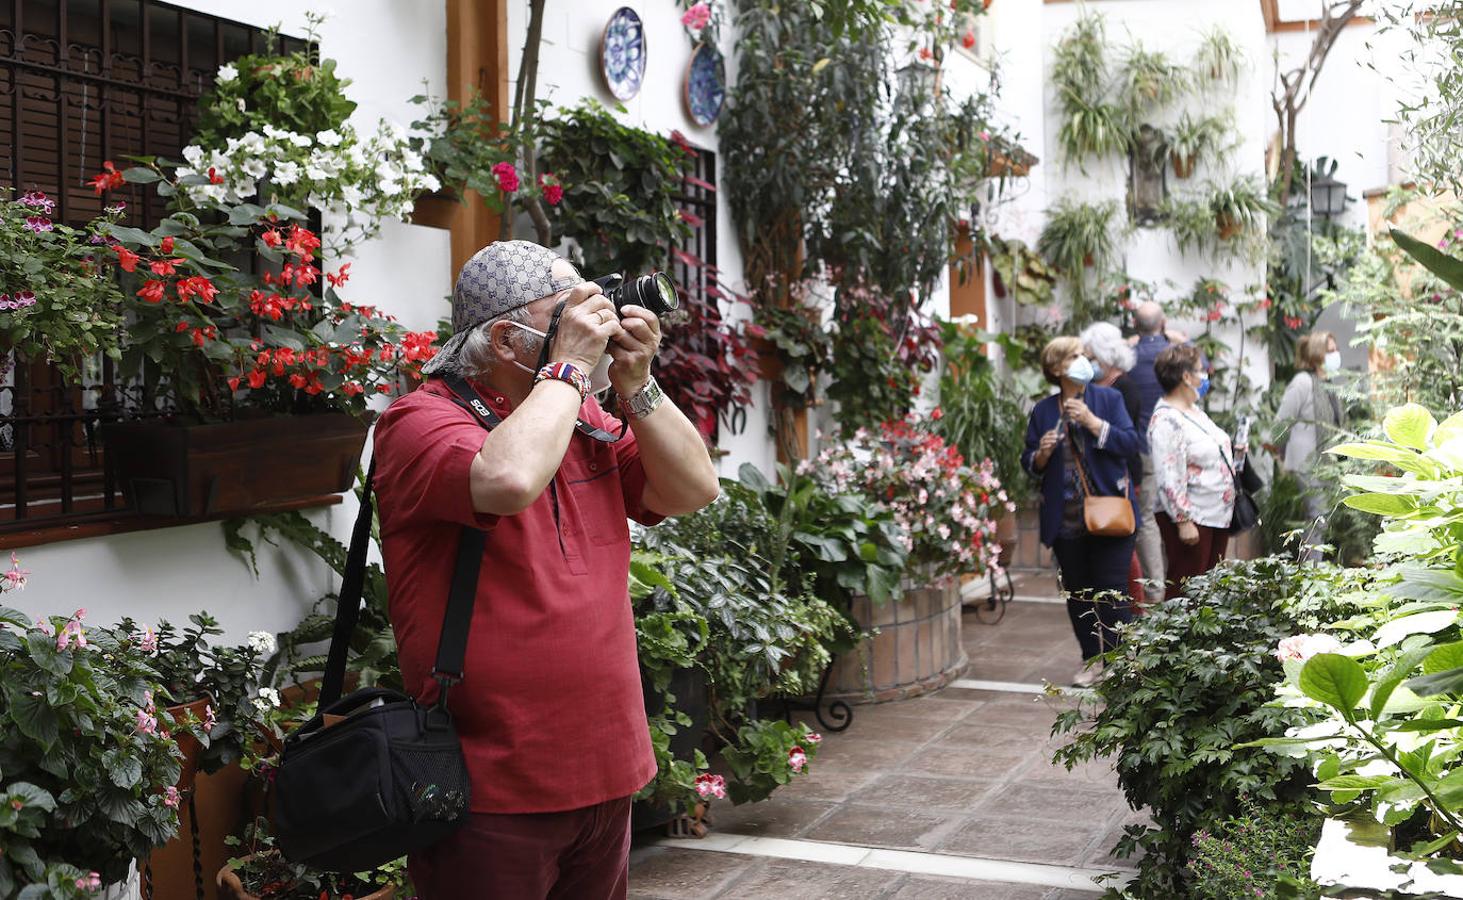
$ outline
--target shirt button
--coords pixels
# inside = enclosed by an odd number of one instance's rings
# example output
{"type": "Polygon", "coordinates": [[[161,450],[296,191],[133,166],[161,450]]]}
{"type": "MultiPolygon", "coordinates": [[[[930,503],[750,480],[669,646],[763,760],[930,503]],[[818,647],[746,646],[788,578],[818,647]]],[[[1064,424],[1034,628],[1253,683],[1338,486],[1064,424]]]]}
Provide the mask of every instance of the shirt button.
{"type": "Polygon", "coordinates": [[[598,464],[595,462],[590,462],[587,468],[591,471],[598,471],[598,464]]]}
{"type": "Polygon", "coordinates": [[[505,403],[504,397],[495,397],[494,400],[495,403],[501,405],[505,403]]]}

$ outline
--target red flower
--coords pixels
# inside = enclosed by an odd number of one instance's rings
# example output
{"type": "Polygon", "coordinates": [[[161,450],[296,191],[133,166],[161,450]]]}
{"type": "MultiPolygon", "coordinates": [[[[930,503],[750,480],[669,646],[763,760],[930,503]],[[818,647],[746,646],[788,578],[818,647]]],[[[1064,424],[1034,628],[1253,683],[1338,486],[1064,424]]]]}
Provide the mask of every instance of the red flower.
{"type": "Polygon", "coordinates": [[[1267,295],[1259,301],[1258,307],[1262,311],[1267,311],[1273,306],[1273,301],[1271,297],[1267,295]]]}
{"type": "Polygon", "coordinates": [[[149,267],[153,274],[161,276],[171,275],[175,274],[175,265],[185,262],[183,258],[169,258],[167,259],[160,259],[151,263],[149,267]]]}
{"type": "Polygon", "coordinates": [[[215,167],[210,167],[208,171],[209,182],[214,185],[223,184],[225,179],[221,176],[217,174],[215,167]]]}
{"type": "Polygon", "coordinates": [[[376,392],[383,394],[390,394],[392,390],[391,385],[383,383],[376,386],[376,392]]]}
{"type": "Polygon", "coordinates": [[[551,206],[555,206],[562,200],[563,188],[557,177],[549,173],[539,176],[539,181],[545,201],[551,206]]]}
{"type": "Polygon", "coordinates": [[[505,193],[513,193],[519,189],[519,177],[513,164],[505,161],[497,163],[491,167],[491,171],[497,180],[501,191],[505,193]]]}
{"type": "Polygon", "coordinates": [[[940,407],[936,407],[931,413],[931,418],[936,421],[938,421],[943,418],[943,412],[940,407]]]}
{"type": "Polygon", "coordinates": [[[294,224],[284,242],[286,249],[294,253],[307,262],[313,259],[314,253],[322,245],[319,239],[313,232],[294,224]]]}
{"type": "Polygon", "coordinates": [[[160,303],[164,300],[165,283],[157,280],[148,280],[136,294],[146,302],[154,304],[160,303]]]}
{"type": "Polygon", "coordinates": [[[256,368],[249,373],[247,378],[250,388],[255,389],[261,388],[265,383],[267,375],[264,370],[256,368]]]}
{"type": "Polygon", "coordinates": [[[327,273],[326,278],[332,287],[339,287],[347,282],[349,278],[349,269],[353,263],[346,263],[339,269],[337,273],[327,273]]]}
{"type": "Polygon", "coordinates": [[[171,254],[174,249],[175,240],[171,235],[163,238],[160,244],[160,251],[164,254],[171,254]]]}
{"type": "Polygon", "coordinates": [[[179,333],[186,332],[189,328],[189,324],[185,321],[179,321],[175,327],[175,332],[179,333]]]}
{"type": "Polygon", "coordinates": [[[206,276],[194,276],[180,280],[176,285],[179,302],[187,302],[196,295],[201,303],[212,303],[218,292],[216,288],[206,276]]]}
{"type": "Polygon", "coordinates": [[[306,379],[304,375],[300,373],[294,373],[289,376],[289,383],[297,389],[305,387],[306,383],[306,379]]]}
{"type": "Polygon", "coordinates": [[[280,246],[282,239],[277,229],[269,229],[262,234],[260,238],[264,244],[272,248],[280,246]]]}
{"type": "Polygon", "coordinates": [[[1303,324],[1302,318],[1297,316],[1284,316],[1284,322],[1286,327],[1292,330],[1299,330],[1303,324]]]}
{"type": "Polygon", "coordinates": [[[964,48],[969,49],[973,48],[976,42],[976,37],[973,30],[967,30],[961,39],[961,43],[964,48]]]}
{"type": "Polygon", "coordinates": [[[112,190],[121,187],[126,183],[122,173],[116,171],[113,161],[105,161],[103,167],[105,171],[94,176],[89,183],[94,189],[98,197],[108,190],[112,190]]]}
{"type": "Polygon", "coordinates": [[[357,382],[351,381],[343,384],[341,388],[342,392],[349,396],[357,396],[365,392],[365,388],[357,382]]]}
{"type": "Polygon", "coordinates": [[[113,251],[117,254],[119,265],[124,272],[134,272],[141,257],[119,244],[112,247],[113,251]]]}
{"type": "Polygon", "coordinates": [[[227,379],[227,383],[229,384],[231,391],[238,391],[241,379],[236,376],[227,379]]]}
{"type": "Polygon", "coordinates": [[[920,60],[928,60],[932,58],[932,51],[927,47],[921,47],[918,54],[920,60]]]}

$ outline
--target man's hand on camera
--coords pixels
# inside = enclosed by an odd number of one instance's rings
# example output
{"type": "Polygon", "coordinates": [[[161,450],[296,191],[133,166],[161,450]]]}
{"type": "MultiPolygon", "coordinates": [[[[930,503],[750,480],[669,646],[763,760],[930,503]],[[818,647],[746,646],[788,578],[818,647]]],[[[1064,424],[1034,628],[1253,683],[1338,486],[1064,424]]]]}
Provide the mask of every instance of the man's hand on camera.
{"type": "Polygon", "coordinates": [[[656,355],[661,338],[660,322],[654,313],[640,306],[627,305],[622,308],[621,333],[611,340],[608,351],[613,360],[609,370],[609,377],[616,394],[622,398],[629,398],[643,388],[650,379],[652,363],[656,355]]]}
{"type": "Polygon", "coordinates": [[[609,341],[621,335],[623,330],[613,305],[602,293],[600,286],[591,282],[583,282],[570,289],[550,356],[551,360],[570,363],[588,374],[599,363],[609,341]]]}

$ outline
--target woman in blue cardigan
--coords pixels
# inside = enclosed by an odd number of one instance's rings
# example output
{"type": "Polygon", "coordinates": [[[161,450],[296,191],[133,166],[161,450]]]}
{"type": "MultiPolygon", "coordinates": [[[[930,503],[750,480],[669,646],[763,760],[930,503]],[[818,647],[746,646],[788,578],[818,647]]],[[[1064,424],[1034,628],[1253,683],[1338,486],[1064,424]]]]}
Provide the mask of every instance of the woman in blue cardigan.
{"type": "Polygon", "coordinates": [[[1061,390],[1035,404],[1029,419],[1022,462],[1027,471],[1041,480],[1040,509],[1040,536],[1056,558],[1072,624],[1085,663],[1073,682],[1083,687],[1095,681],[1098,671],[1090,665],[1097,656],[1118,644],[1113,626],[1131,620],[1127,580],[1135,536],[1106,537],[1087,534],[1083,516],[1083,497],[1076,460],[1070,450],[1075,442],[1095,495],[1128,497],[1138,512],[1128,474],[1127,460],[1144,448],[1119,391],[1090,384],[1095,372],[1078,337],[1057,337],[1044,348],[1040,359],[1045,378],[1061,390]]]}

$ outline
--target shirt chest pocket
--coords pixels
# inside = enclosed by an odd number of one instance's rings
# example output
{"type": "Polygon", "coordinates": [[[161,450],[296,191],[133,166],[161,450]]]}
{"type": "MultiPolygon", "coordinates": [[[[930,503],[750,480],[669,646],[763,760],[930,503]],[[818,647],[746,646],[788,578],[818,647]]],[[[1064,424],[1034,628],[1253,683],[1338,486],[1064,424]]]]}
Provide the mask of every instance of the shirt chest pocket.
{"type": "Polygon", "coordinates": [[[565,529],[567,534],[582,538],[597,546],[628,543],[629,533],[618,468],[613,452],[607,445],[596,443],[592,451],[566,460],[562,470],[574,508],[565,529]]]}

